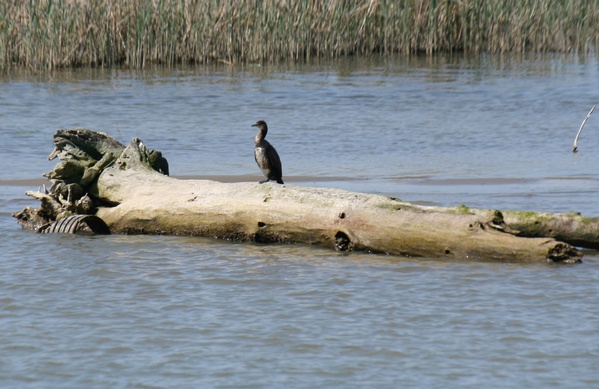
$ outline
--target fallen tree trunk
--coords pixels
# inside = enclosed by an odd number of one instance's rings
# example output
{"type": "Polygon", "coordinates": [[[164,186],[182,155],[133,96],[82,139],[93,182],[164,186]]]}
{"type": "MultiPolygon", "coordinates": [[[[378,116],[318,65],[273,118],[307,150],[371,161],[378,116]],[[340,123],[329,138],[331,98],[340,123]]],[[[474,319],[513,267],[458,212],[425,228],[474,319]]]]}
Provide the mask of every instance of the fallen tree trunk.
{"type": "MultiPolygon", "coordinates": [[[[565,242],[571,245],[586,248],[599,249],[599,218],[584,217],[579,212],[559,213],[554,213],[510,210],[504,210],[500,212],[500,216],[508,232],[519,237],[546,237],[565,242]]],[[[500,211],[483,209],[469,208],[463,205],[455,208],[449,208],[459,212],[476,214],[484,218],[490,217],[500,211]]]]}
{"type": "MultiPolygon", "coordinates": [[[[93,212],[107,223],[112,233],[187,235],[262,242],[293,242],[322,245],[339,251],[362,250],[397,255],[509,261],[550,261],[571,263],[580,261],[581,253],[570,245],[548,238],[526,238],[515,236],[519,233],[506,223],[500,211],[470,210],[466,207],[448,208],[418,206],[387,196],[358,193],[334,189],[309,188],[292,185],[245,183],[222,183],[205,180],[178,180],[156,171],[164,171],[165,162],[157,151],[148,151],[140,140],[134,139],[116,158],[96,155],[95,162],[85,162],[96,170],[102,160],[102,168],[96,180],[90,183],[87,178],[85,190],[93,202],[93,212]]],[[[60,130],[54,137],[58,150],[61,143],[55,139],[67,139],[68,151],[64,148],[51,154],[71,161],[78,141],[66,130],[60,130]]],[[[64,196],[59,196],[58,201],[53,193],[27,193],[49,204],[54,215],[72,213],[62,203],[64,196]]],[[[44,216],[24,210],[16,215],[24,226],[34,227],[43,222],[44,216]]],[[[75,168],[78,177],[89,177],[86,169],[83,173],[75,168]]],[[[82,201],[70,199],[65,204],[72,204],[82,201]]],[[[109,148],[111,153],[121,148],[117,146],[109,148]]]]}
{"type": "Polygon", "coordinates": [[[543,236],[566,242],[572,245],[586,248],[599,249],[599,219],[581,216],[580,213],[560,213],[556,214],[519,211],[505,211],[503,213],[505,222],[513,228],[518,231],[517,235],[524,237],[534,237],[543,236]]]}

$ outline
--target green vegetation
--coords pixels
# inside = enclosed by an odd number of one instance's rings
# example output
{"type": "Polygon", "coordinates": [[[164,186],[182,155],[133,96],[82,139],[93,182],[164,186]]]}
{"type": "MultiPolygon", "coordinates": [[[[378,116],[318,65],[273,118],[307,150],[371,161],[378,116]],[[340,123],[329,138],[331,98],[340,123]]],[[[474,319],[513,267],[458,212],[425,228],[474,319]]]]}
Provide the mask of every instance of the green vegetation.
{"type": "Polygon", "coordinates": [[[474,212],[468,207],[463,204],[455,208],[455,213],[460,214],[474,214],[474,212]]]}
{"type": "Polygon", "coordinates": [[[327,58],[351,55],[377,55],[449,52],[491,52],[586,51],[594,48],[599,39],[599,0],[299,0],[12,0],[0,1],[0,68],[19,66],[35,69],[80,66],[105,66],[120,65],[139,68],[155,63],[167,65],[221,61],[230,63],[251,62],[305,61],[316,57],[327,58]]]}

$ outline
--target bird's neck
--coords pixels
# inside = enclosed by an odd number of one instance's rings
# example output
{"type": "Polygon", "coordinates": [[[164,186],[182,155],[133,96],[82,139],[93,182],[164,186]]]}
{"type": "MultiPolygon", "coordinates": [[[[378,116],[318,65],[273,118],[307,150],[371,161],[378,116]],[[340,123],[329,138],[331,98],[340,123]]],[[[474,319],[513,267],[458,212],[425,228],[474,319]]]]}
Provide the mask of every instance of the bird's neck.
{"type": "Polygon", "coordinates": [[[264,139],[266,135],[266,131],[264,130],[260,130],[255,137],[255,142],[256,144],[260,143],[264,139]]]}

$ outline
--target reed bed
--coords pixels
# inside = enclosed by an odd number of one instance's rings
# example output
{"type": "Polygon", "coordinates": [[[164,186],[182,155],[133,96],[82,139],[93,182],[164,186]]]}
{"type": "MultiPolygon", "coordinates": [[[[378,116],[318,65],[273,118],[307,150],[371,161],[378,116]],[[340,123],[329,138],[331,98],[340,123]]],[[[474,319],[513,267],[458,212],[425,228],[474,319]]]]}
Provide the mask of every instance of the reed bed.
{"type": "Polygon", "coordinates": [[[352,0],[146,0],[5,0],[0,3],[0,68],[19,66],[35,69],[86,66],[123,66],[142,68],[150,64],[205,63],[219,61],[232,63],[298,61],[354,55],[381,55],[450,52],[530,52],[553,51],[564,52],[593,50],[599,38],[599,0],[352,0]]]}

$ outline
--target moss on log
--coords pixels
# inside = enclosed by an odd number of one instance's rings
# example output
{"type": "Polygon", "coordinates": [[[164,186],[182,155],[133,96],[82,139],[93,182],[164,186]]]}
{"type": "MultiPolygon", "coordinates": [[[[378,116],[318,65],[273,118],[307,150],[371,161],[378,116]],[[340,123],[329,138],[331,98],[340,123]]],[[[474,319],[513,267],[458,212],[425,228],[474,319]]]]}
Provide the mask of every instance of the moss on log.
{"type": "Polygon", "coordinates": [[[503,211],[505,221],[514,229],[518,231],[517,236],[529,237],[544,236],[567,242],[571,245],[595,249],[599,249],[599,218],[582,217],[580,213],[549,213],[517,211],[503,211]]]}

